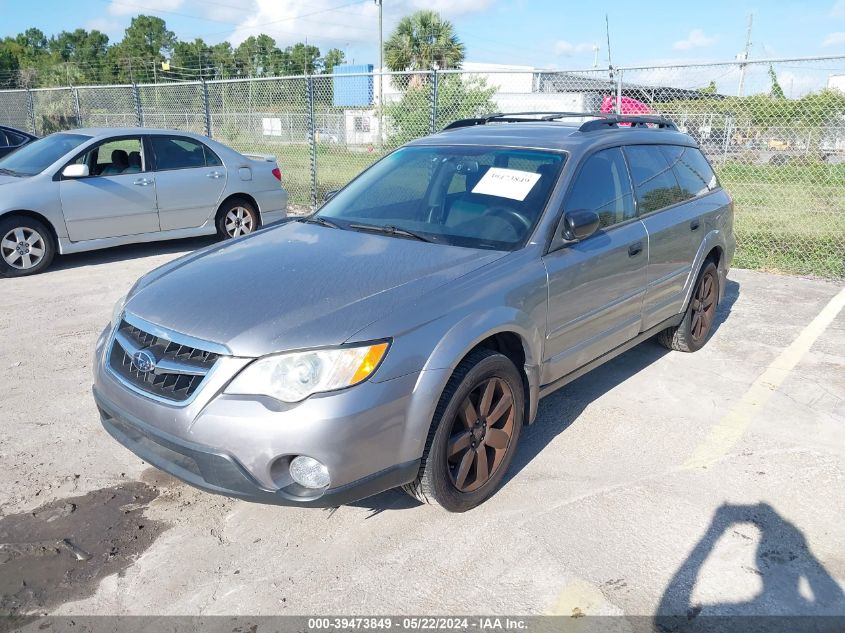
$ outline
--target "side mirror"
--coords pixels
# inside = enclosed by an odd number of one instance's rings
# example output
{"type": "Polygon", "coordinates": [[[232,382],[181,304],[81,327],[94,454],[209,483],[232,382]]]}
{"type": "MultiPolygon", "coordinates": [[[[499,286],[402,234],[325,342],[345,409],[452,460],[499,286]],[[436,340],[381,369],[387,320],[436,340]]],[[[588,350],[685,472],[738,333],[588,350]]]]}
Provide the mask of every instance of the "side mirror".
{"type": "Polygon", "coordinates": [[[62,172],[62,177],[67,178],[80,178],[89,176],[89,167],[84,164],[72,164],[67,166],[66,166],[62,172]]]}
{"type": "Polygon", "coordinates": [[[323,198],[323,202],[327,202],[339,192],[339,190],[330,190],[325,193],[323,198]]]}
{"type": "Polygon", "coordinates": [[[596,212],[589,210],[575,210],[564,214],[564,227],[562,233],[563,238],[572,241],[582,240],[587,238],[596,232],[600,224],[600,218],[596,212]]]}

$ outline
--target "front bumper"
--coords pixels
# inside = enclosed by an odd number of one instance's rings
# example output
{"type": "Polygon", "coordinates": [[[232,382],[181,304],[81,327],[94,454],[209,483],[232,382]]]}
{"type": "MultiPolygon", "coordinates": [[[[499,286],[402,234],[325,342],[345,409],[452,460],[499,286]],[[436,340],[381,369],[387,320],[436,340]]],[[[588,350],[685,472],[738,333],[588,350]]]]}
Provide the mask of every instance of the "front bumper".
{"type": "Polygon", "coordinates": [[[292,483],[282,489],[272,490],[261,485],[236,458],[226,452],[197,444],[166,433],[147,424],[109,402],[94,388],[93,392],[103,426],[112,437],[148,463],[194,486],[206,491],[260,503],[312,507],[333,507],[350,503],[409,482],[415,478],[420,466],[420,459],[393,466],[348,484],[322,491],[309,490],[292,483]]]}

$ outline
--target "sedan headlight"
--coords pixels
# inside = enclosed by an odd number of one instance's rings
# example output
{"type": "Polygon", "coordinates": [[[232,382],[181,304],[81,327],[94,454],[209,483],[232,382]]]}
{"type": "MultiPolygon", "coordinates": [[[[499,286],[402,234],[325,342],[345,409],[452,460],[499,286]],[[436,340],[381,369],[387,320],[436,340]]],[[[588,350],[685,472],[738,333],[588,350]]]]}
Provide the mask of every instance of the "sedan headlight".
{"type": "Polygon", "coordinates": [[[224,391],[229,394],[266,395],[285,402],[298,402],[313,394],[350,387],[364,381],[372,375],[384,357],[389,347],[387,341],[376,344],[288,353],[264,357],[250,364],[239,373],[224,391]]]}

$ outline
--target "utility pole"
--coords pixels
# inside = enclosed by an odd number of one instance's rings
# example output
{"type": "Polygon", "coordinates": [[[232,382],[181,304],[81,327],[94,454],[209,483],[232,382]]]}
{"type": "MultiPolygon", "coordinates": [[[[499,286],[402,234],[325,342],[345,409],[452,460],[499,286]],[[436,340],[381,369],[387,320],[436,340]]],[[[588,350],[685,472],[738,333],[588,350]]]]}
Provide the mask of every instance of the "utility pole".
{"type": "Polygon", "coordinates": [[[751,38],[753,18],[753,14],[749,14],[745,47],[744,51],[737,56],[740,61],[740,70],[738,90],[738,96],[742,98],[744,85],[746,67],[751,45],[751,38]]]}
{"type": "Polygon", "coordinates": [[[378,125],[379,147],[383,145],[383,75],[384,69],[383,26],[383,0],[373,0],[378,7],[379,15],[379,78],[378,125]]]}

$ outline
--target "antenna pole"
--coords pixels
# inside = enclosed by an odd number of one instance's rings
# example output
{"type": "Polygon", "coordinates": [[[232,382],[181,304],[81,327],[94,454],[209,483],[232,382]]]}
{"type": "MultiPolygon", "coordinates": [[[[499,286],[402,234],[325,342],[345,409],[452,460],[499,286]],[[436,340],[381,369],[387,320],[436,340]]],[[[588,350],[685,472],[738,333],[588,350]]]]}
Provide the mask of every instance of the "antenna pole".
{"type": "Polygon", "coordinates": [[[605,15],[606,27],[607,53],[610,78],[613,79],[613,70],[611,52],[608,14],[605,15]]]}

